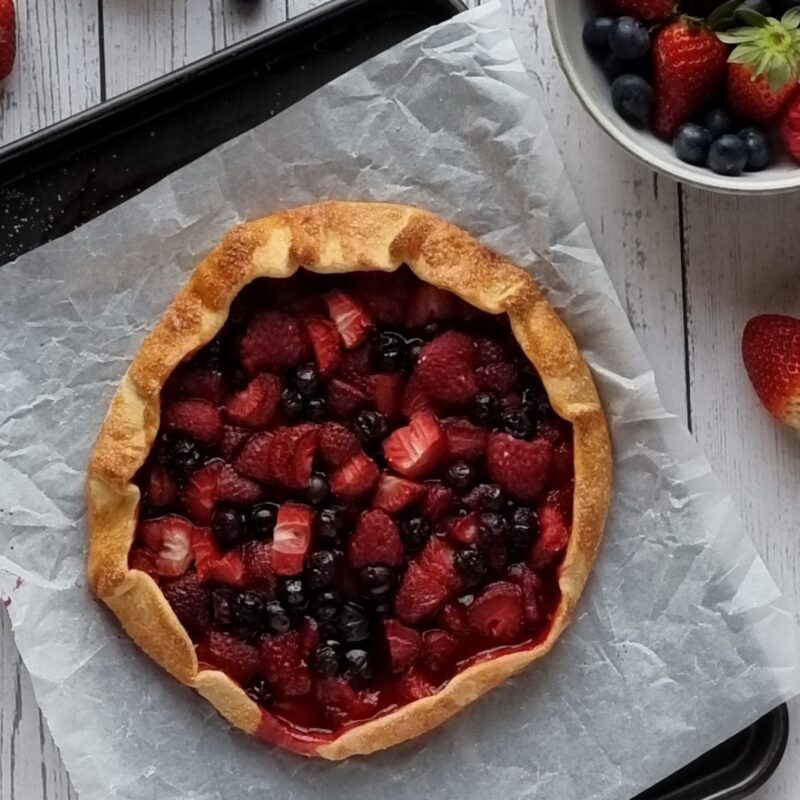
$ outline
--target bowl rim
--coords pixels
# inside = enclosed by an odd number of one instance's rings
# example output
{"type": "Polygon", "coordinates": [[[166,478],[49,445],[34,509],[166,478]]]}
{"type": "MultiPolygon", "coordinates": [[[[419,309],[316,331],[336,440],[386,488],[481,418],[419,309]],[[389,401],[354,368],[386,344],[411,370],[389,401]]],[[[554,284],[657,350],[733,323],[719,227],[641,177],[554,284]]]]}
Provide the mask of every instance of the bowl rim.
{"type": "Polygon", "coordinates": [[[577,0],[545,0],[548,25],[558,60],[571,88],[583,107],[608,136],[640,163],[660,174],[696,188],[730,194],[753,195],[782,194],[800,190],[800,166],[796,171],[796,176],[779,178],[760,178],[754,176],[764,173],[757,173],[749,180],[742,180],[738,177],[721,176],[709,171],[707,176],[698,176],[698,169],[689,165],[685,167],[664,161],[661,157],[650,152],[628,136],[622,128],[614,123],[596,102],[585,88],[567,48],[562,34],[561,19],[558,10],[559,5],[577,0]]]}

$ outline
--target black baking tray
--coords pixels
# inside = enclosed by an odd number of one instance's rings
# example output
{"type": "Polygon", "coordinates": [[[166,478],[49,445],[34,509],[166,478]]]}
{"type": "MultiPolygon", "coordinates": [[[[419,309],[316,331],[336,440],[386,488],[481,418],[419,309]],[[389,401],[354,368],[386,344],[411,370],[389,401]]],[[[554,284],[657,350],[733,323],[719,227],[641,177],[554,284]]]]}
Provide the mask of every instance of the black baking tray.
{"type": "MultiPolygon", "coordinates": [[[[10,145],[0,150],[0,264],[66,233],[139,192],[171,172],[227,140],[264,121],[346,71],[425,28],[446,20],[465,7],[457,0],[338,0],[10,145]]],[[[783,755],[788,735],[788,715],[784,705],[634,800],[738,800],[752,793],[771,775],[783,755]]]]}

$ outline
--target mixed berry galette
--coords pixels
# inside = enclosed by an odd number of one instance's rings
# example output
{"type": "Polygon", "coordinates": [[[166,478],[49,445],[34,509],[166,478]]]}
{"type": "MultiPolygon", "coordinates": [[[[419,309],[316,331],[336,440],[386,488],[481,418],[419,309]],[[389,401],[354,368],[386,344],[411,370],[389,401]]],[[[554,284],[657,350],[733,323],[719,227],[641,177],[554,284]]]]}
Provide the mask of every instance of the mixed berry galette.
{"type": "Polygon", "coordinates": [[[592,379],[575,343],[529,276],[446,221],[415,208],[380,204],[326,203],[299,208],[239,226],[200,264],[135,357],[111,405],[89,467],[90,582],[139,645],[176,678],[196,689],[236,726],[295,752],[335,759],[385,748],[431,729],[550,649],[572,615],[601,540],[610,491],[610,451],[605,421],[592,379]]]}

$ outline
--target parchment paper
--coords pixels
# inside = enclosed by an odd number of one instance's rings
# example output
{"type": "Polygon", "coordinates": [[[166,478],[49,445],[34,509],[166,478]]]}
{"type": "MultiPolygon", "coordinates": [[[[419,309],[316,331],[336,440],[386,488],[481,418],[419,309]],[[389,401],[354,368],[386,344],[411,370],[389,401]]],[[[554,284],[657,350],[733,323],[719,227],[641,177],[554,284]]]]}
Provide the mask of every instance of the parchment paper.
{"type": "Polygon", "coordinates": [[[733,733],[799,690],[795,621],[748,539],[728,497],[682,424],[663,410],[648,367],[587,234],[558,154],[496,4],[463,14],[374,59],[267,123],[176,173],[103,217],[3,268],[0,304],[0,585],[39,701],[82,800],[182,800],[414,798],[585,800],[629,797],[733,733]],[[113,391],[137,348],[187,274],[232,223],[323,197],[386,200],[422,205],[462,225],[536,275],[576,336],[594,372],[611,424],[615,454],[615,498],[600,559],[574,621],[554,653],[432,734],[386,753],[334,765],[275,751],[229,728],[204,701],[165,675],[125,637],[114,619],[89,597],[85,583],[86,535],[83,490],[86,461],[113,391]]]}

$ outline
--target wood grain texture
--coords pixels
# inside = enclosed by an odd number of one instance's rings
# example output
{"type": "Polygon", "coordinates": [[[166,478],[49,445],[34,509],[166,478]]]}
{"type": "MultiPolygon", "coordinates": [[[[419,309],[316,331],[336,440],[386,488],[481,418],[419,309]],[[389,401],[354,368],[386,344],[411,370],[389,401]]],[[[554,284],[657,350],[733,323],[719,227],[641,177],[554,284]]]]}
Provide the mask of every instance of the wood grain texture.
{"type": "Polygon", "coordinates": [[[101,98],[100,59],[97,0],[16,0],[18,45],[15,69],[5,81],[0,81],[0,146],[36,131],[99,102],[101,98]]]}
{"type": "MultiPolygon", "coordinates": [[[[750,535],[780,588],[800,607],[800,541],[797,537],[797,494],[800,483],[800,436],[772,419],[762,407],[750,385],[741,360],[741,335],[748,318],[761,313],[788,313],[800,317],[800,276],[795,244],[800,195],[765,198],[735,198],[684,189],[684,201],[689,345],[688,360],[691,379],[691,410],[694,433],[720,477],[732,493],[750,535]]],[[[797,796],[800,789],[800,740],[796,722],[789,748],[776,777],[754,796],[760,800],[783,800],[797,796]]],[[[800,721],[800,702],[791,703],[793,721],[800,721]]]]}

